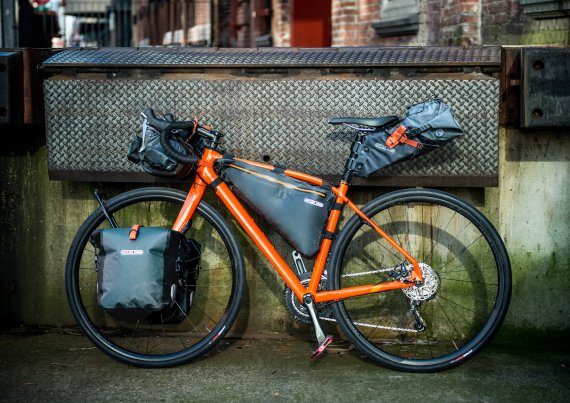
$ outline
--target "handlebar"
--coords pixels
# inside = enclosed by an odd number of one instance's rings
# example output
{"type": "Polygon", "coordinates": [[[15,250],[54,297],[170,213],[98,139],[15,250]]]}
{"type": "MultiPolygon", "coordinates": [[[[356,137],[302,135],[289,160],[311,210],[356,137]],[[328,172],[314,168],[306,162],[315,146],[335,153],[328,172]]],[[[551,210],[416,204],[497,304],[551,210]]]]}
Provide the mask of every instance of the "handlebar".
{"type": "Polygon", "coordinates": [[[142,116],[147,119],[148,123],[157,130],[161,132],[168,128],[171,130],[181,129],[182,130],[192,129],[195,124],[195,120],[187,121],[172,121],[165,119],[157,117],[154,112],[151,108],[147,107],[142,113],[142,116]]]}
{"type": "Polygon", "coordinates": [[[193,155],[185,155],[175,150],[170,144],[169,139],[172,135],[172,130],[190,130],[194,131],[201,136],[211,140],[212,146],[217,147],[220,138],[222,134],[212,130],[209,130],[202,126],[197,124],[196,117],[190,121],[171,121],[157,117],[152,109],[148,107],[142,112],[142,115],[152,127],[160,132],[160,143],[168,156],[181,163],[190,164],[196,164],[199,160],[199,158],[193,155]]]}
{"type": "Polygon", "coordinates": [[[167,155],[176,161],[183,163],[192,165],[197,163],[199,160],[199,158],[193,155],[187,155],[180,153],[173,148],[170,144],[169,139],[170,134],[170,130],[168,128],[160,133],[160,143],[164,150],[167,155]]]}

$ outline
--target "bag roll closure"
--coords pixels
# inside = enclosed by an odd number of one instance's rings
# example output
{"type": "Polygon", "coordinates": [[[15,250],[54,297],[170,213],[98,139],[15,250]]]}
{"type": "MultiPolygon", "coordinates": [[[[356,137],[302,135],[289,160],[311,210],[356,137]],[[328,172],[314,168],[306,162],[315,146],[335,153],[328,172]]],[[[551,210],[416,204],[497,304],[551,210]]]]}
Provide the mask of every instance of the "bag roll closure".
{"type": "Polygon", "coordinates": [[[417,157],[441,147],[450,141],[464,134],[454,116],[451,108],[440,99],[435,99],[416,104],[408,108],[406,116],[394,126],[368,134],[364,140],[364,145],[357,153],[354,175],[360,177],[367,177],[385,167],[417,157]]]}

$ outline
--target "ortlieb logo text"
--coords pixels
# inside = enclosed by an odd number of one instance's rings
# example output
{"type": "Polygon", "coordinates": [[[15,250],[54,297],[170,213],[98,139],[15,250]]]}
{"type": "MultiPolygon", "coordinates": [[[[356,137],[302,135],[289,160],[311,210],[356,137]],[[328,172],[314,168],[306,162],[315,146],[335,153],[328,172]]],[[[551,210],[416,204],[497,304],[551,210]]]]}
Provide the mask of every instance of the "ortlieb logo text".
{"type": "Polygon", "coordinates": [[[143,255],[144,253],[144,251],[142,250],[121,250],[120,253],[122,255],[143,255]]]}
{"type": "Polygon", "coordinates": [[[380,149],[387,152],[394,153],[395,151],[395,149],[390,148],[385,145],[381,143],[375,143],[375,148],[380,149]]]}
{"type": "Polygon", "coordinates": [[[318,201],[307,198],[305,198],[304,201],[305,203],[313,205],[321,208],[324,207],[324,204],[318,201]]]}

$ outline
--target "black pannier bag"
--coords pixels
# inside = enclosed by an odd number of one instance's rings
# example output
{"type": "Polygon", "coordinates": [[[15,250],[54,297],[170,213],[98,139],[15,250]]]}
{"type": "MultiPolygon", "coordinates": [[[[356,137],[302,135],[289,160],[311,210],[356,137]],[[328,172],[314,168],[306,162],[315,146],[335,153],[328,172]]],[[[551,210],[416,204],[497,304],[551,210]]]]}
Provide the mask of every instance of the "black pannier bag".
{"type": "Polygon", "coordinates": [[[90,241],[96,249],[97,291],[97,301],[100,307],[113,318],[133,323],[140,322],[149,322],[178,323],[184,318],[191,306],[199,264],[200,248],[196,241],[188,240],[179,232],[163,228],[133,226],[133,228],[116,228],[97,230],[92,234],[90,241]],[[175,305],[180,303],[184,313],[175,305]]]}
{"type": "Polygon", "coordinates": [[[179,258],[177,291],[175,301],[172,306],[160,311],[152,313],[145,322],[155,323],[176,324],[180,323],[186,319],[189,313],[193,303],[196,290],[196,285],[199,274],[201,251],[201,246],[195,239],[183,238],[182,241],[184,245],[179,249],[179,258]]]}
{"type": "Polygon", "coordinates": [[[316,186],[287,176],[278,169],[272,171],[240,161],[234,160],[225,164],[221,170],[221,177],[232,186],[234,193],[255,211],[266,219],[273,228],[296,250],[306,257],[311,258],[318,252],[323,236],[329,213],[336,198],[329,187],[323,186],[316,186]]]}
{"type": "Polygon", "coordinates": [[[361,148],[353,151],[357,152],[355,176],[366,177],[385,167],[410,159],[437,149],[453,139],[463,135],[463,131],[454,116],[451,108],[440,99],[434,99],[429,101],[416,104],[408,108],[405,117],[397,124],[385,129],[367,135],[361,148]]]}
{"type": "MultiPolygon", "coordinates": [[[[175,179],[181,179],[188,175],[192,170],[193,166],[181,163],[168,156],[160,143],[160,133],[148,124],[145,119],[142,129],[142,136],[137,136],[132,142],[127,157],[132,162],[140,165],[147,172],[156,176],[177,178],[175,179]]],[[[190,134],[185,131],[179,131],[169,138],[169,142],[176,152],[186,155],[194,155],[192,147],[183,141],[190,134]]],[[[170,114],[163,116],[169,120],[173,120],[170,114]]]]}

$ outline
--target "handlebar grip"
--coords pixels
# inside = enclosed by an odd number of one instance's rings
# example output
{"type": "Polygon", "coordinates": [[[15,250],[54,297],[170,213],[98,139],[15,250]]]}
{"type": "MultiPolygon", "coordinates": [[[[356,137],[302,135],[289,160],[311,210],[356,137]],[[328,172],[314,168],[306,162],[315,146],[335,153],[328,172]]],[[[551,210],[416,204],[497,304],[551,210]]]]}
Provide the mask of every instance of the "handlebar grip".
{"type": "Polygon", "coordinates": [[[186,155],[179,152],[174,149],[170,144],[169,140],[171,128],[170,126],[160,132],[160,143],[164,150],[167,155],[176,161],[180,163],[188,164],[192,165],[197,163],[199,160],[199,158],[195,156],[186,155]]]}
{"type": "Polygon", "coordinates": [[[143,110],[142,114],[147,120],[150,125],[151,126],[161,132],[167,129],[183,129],[181,130],[192,129],[194,126],[194,121],[171,121],[157,117],[152,109],[147,107],[143,110]]]}
{"type": "Polygon", "coordinates": [[[174,122],[167,122],[170,124],[166,127],[170,130],[174,130],[178,129],[185,130],[191,129],[195,126],[193,121],[188,122],[182,121],[176,121],[174,122]]]}

